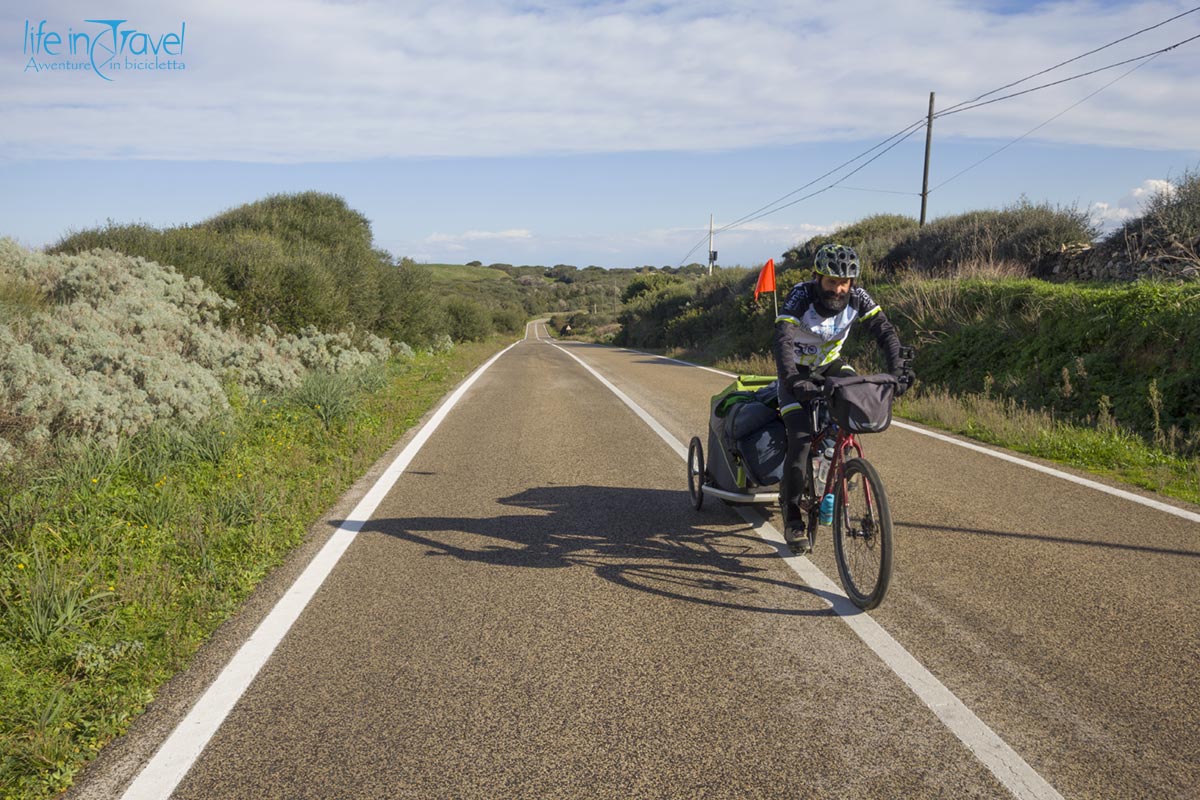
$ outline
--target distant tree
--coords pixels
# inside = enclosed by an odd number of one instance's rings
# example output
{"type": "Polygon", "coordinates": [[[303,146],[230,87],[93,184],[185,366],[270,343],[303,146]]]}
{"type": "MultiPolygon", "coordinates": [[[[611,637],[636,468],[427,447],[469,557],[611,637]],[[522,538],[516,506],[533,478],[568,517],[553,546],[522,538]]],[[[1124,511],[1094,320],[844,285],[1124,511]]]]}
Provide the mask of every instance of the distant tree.
{"type": "Polygon", "coordinates": [[[559,264],[546,271],[547,276],[564,283],[571,283],[575,281],[578,273],[578,268],[572,265],[559,264]]]}
{"type": "Polygon", "coordinates": [[[473,267],[482,267],[482,262],[478,260],[474,260],[467,263],[466,266],[473,267]]]}

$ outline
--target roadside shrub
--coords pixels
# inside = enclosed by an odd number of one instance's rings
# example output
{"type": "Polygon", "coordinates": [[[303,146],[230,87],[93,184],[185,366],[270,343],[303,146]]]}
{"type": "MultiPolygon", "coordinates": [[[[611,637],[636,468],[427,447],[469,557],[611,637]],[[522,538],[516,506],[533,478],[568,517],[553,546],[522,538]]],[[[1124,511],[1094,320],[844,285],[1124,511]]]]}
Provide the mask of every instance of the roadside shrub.
{"type": "Polygon", "coordinates": [[[495,330],[504,333],[515,333],[523,330],[525,323],[525,315],[523,312],[508,308],[495,311],[492,314],[492,324],[495,330]]]}
{"type": "Polygon", "coordinates": [[[975,211],[938,219],[905,235],[879,262],[878,267],[887,273],[907,268],[922,273],[940,275],[952,273],[957,265],[966,262],[1013,261],[1028,265],[1033,265],[1042,254],[1059,250],[1065,245],[1090,242],[1099,233],[1086,213],[1077,209],[1032,203],[1023,199],[1017,203],[1002,210],[975,211]]]}
{"type": "MultiPolygon", "coordinates": [[[[1194,365],[1200,362],[1200,330],[1194,323],[1200,311],[1200,286],[1148,282],[1104,287],[1052,284],[1030,279],[984,280],[914,279],[879,288],[876,295],[906,343],[918,345],[916,369],[922,380],[958,394],[983,391],[987,386],[995,395],[1082,421],[1094,416],[1102,401],[1116,421],[1152,439],[1175,438],[1184,451],[1193,446],[1185,444],[1200,431],[1200,385],[1194,380],[1194,365]]],[[[852,337],[847,352],[854,356],[863,344],[852,337]]]]}
{"type": "Polygon", "coordinates": [[[395,269],[388,254],[373,248],[370,224],[363,215],[349,208],[341,197],[314,192],[275,195],[225,212],[202,223],[158,230],[146,225],[114,225],[70,233],[49,250],[56,254],[80,254],[100,247],[174,266],[186,276],[201,278],[208,286],[237,301],[243,318],[250,323],[269,323],[291,333],[311,324],[322,328],[341,327],[352,323],[390,335],[396,329],[394,312],[384,313],[386,275],[395,269]]]}
{"type": "Polygon", "coordinates": [[[463,298],[452,298],[445,303],[445,311],[449,325],[450,336],[457,341],[476,341],[487,337],[492,331],[492,317],[488,310],[476,302],[463,298]]]}
{"type": "MultiPolygon", "coordinates": [[[[753,352],[769,342],[774,316],[774,307],[769,297],[753,300],[753,289],[759,271],[744,268],[716,269],[713,274],[691,279],[672,278],[655,290],[643,292],[625,306],[619,317],[622,327],[614,342],[626,346],[654,348],[670,347],[713,356],[753,352]]],[[[786,293],[788,285],[779,281],[780,293],[786,293]]]]}
{"type": "Polygon", "coordinates": [[[381,308],[378,332],[395,340],[401,340],[416,346],[427,346],[449,328],[442,305],[434,291],[429,270],[405,258],[399,265],[384,271],[380,285],[381,308]]]}
{"type": "Polygon", "coordinates": [[[388,359],[391,354],[390,343],[370,334],[362,345],[367,349],[360,349],[352,339],[353,330],[330,333],[323,332],[314,326],[308,326],[296,334],[288,334],[279,338],[276,346],[278,353],[286,359],[294,359],[305,370],[340,372],[356,370],[388,359]]]}
{"type": "Polygon", "coordinates": [[[307,370],[350,371],[387,360],[393,352],[389,341],[352,330],[328,335],[311,326],[282,336],[269,326],[260,326],[257,337],[249,337],[222,324],[225,317],[237,314],[237,305],[206,288],[198,278],[186,278],[171,268],[109,251],[93,251],[81,256],[56,256],[26,251],[10,240],[0,240],[0,282],[33,288],[18,320],[0,320],[0,460],[11,461],[21,449],[45,447],[58,438],[93,440],[108,448],[161,422],[189,429],[229,407],[229,390],[252,394],[294,388],[307,370]]]}
{"type": "Polygon", "coordinates": [[[551,318],[548,324],[553,331],[560,331],[564,325],[570,324],[572,330],[571,336],[578,338],[595,338],[602,335],[597,332],[601,329],[617,330],[617,313],[601,311],[595,314],[584,310],[567,315],[556,315],[551,318]]]}
{"type": "Polygon", "coordinates": [[[784,252],[780,268],[784,270],[798,269],[811,273],[816,252],[826,243],[839,243],[855,248],[867,272],[872,269],[905,237],[919,229],[919,223],[917,219],[905,215],[887,214],[879,214],[870,216],[827,235],[816,236],[784,252]]]}
{"type": "Polygon", "coordinates": [[[622,294],[621,299],[623,303],[628,303],[645,294],[656,292],[669,285],[681,283],[681,279],[661,273],[652,273],[633,279],[626,287],[622,294]]]}
{"type": "Polygon", "coordinates": [[[665,344],[664,334],[669,321],[683,312],[691,303],[695,293],[694,284],[672,279],[659,283],[659,288],[642,291],[628,301],[620,315],[622,330],[616,341],[623,346],[660,347],[665,344]]]}

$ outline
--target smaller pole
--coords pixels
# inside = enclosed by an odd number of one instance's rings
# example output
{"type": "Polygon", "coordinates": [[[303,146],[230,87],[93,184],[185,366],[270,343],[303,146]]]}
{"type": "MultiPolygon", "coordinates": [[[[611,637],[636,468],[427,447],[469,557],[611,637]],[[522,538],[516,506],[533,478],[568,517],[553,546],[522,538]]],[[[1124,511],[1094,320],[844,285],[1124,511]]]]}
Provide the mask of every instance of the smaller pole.
{"type": "Polygon", "coordinates": [[[927,123],[927,134],[925,152],[923,186],[921,196],[921,208],[919,226],[925,225],[926,215],[931,146],[933,114],[934,114],[934,104],[935,92],[930,92],[929,105],[927,123]]]}
{"type": "Polygon", "coordinates": [[[714,264],[713,251],[713,216],[710,212],[710,220],[709,243],[708,249],[709,253],[708,264],[708,274],[711,276],[714,264]]]}

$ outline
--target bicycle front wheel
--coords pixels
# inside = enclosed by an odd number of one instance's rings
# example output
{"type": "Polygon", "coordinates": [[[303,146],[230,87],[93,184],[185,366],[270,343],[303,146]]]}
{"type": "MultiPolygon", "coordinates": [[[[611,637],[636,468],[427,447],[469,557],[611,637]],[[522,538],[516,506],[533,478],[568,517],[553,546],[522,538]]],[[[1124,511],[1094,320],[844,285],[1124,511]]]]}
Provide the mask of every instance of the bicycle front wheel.
{"type": "Polygon", "coordinates": [[[892,565],[892,525],[888,503],[880,477],[874,467],[863,458],[854,458],[846,462],[841,479],[835,489],[835,503],[833,523],[834,548],[840,578],[850,600],[858,607],[867,610],[877,607],[883,600],[890,581],[892,565]]]}

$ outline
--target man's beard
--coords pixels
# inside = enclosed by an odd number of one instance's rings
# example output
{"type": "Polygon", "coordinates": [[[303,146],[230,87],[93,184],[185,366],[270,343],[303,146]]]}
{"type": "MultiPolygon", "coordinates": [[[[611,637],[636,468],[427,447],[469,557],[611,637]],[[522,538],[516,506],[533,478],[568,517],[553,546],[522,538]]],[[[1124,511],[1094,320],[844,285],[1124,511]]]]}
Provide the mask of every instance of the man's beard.
{"type": "Polygon", "coordinates": [[[827,291],[820,288],[819,293],[821,305],[834,314],[838,313],[845,309],[848,303],[849,297],[849,292],[840,295],[835,291],[827,291]]]}

